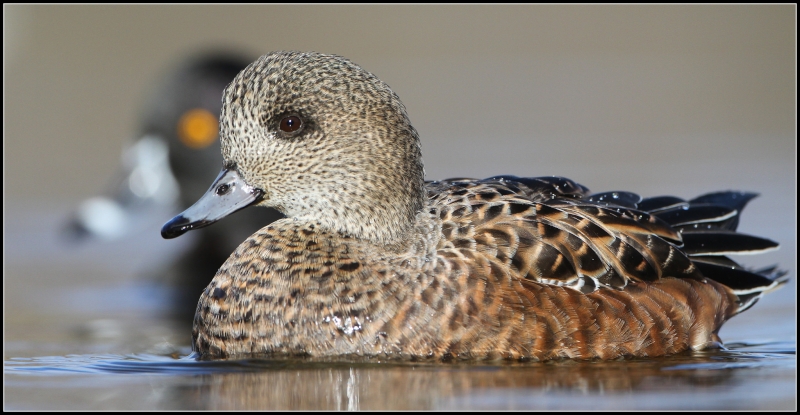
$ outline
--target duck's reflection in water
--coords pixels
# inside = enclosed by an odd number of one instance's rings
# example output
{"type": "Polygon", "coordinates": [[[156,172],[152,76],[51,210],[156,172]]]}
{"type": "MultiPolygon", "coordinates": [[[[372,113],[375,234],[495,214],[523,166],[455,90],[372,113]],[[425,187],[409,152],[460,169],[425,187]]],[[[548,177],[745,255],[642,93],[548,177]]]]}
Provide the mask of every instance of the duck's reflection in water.
{"type": "MultiPolygon", "coordinates": [[[[305,363],[282,368],[257,372],[198,375],[193,386],[182,386],[165,395],[166,405],[178,408],[217,409],[227,410],[250,409],[333,410],[471,408],[521,409],[526,408],[573,408],[586,406],[571,398],[613,394],[625,396],[654,394],[652,408],[678,406],[714,408],[713,402],[704,402],[702,398],[694,404],[663,401],[670,392],[696,391],[699,395],[715,396],[711,391],[720,388],[733,388],[750,370],[699,370],[691,367],[698,363],[731,359],[725,352],[708,352],[653,359],[639,359],[605,362],[583,361],[564,361],[541,363],[455,364],[394,364],[390,366],[370,364],[305,363]]],[[[623,398],[620,407],[629,407],[623,398]]]]}

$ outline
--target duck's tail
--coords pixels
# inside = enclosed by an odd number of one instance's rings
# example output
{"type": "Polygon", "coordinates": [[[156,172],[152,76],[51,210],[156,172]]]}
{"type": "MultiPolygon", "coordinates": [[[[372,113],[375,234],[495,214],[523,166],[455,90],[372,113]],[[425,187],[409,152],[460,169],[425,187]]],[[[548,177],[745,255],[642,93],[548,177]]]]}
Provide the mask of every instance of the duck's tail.
{"type": "Polygon", "coordinates": [[[737,314],[753,306],[763,295],[780,287],[788,281],[787,272],[774,266],[755,270],[746,268],[726,256],[732,254],[755,254],[777,249],[780,244],[767,239],[736,232],[740,214],[747,203],[758,195],[754,193],[730,191],[705,194],[689,201],[669,196],[664,196],[644,199],[637,203],[637,208],[658,217],[680,232],[683,240],[682,249],[704,276],[728,287],[738,298],[737,314]]]}

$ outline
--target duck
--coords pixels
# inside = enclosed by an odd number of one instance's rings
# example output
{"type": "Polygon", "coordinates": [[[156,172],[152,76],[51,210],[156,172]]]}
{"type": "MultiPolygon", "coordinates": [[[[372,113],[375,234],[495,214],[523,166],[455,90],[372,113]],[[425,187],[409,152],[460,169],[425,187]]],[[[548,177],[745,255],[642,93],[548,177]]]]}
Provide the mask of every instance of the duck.
{"type": "Polygon", "coordinates": [[[237,75],[224,92],[219,124],[223,168],[207,192],[191,207],[162,226],[162,236],[169,239],[208,225],[249,206],[270,207],[286,216],[253,233],[233,251],[200,296],[193,321],[192,348],[199,358],[247,358],[263,356],[357,357],[391,359],[509,359],[539,361],[555,359],[607,359],[662,356],[723,346],[717,333],[722,324],[786,282],[785,272],[773,267],[756,270],[744,268],[727,255],[764,252],[778,248],[777,242],[736,231],[742,209],[757,194],[737,191],[714,192],[688,200],[670,196],[643,198],[629,191],[594,193],[569,178],[502,176],[425,181],[419,136],[397,94],[379,78],[344,57],[314,52],[280,51],[261,56],[237,75]]]}
{"type": "MultiPolygon", "coordinates": [[[[253,60],[247,55],[221,50],[200,50],[183,57],[153,82],[138,111],[138,125],[133,138],[122,152],[121,164],[108,187],[102,194],[86,198],[66,219],[61,234],[70,245],[85,244],[91,241],[106,243],[127,238],[136,230],[146,226],[147,218],[160,209],[177,213],[191,206],[206,190],[222,160],[218,136],[218,118],[221,105],[220,97],[227,84],[253,60]]],[[[183,253],[154,271],[156,281],[168,281],[177,288],[169,306],[178,319],[193,317],[196,304],[196,293],[204,289],[235,247],[245,238],[266,224],[283,217],[274,209],[255,209],[238,215],[224,227],[209,228],[207,232],[199,232],[183,253]]]]}

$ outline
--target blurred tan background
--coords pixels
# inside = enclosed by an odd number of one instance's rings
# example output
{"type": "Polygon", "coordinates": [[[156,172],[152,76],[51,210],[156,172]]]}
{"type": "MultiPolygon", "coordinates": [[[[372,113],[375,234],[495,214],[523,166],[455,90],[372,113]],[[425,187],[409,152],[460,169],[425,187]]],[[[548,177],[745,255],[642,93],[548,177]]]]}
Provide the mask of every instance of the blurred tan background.
{"type": "MultiPolygon", "coordinates": [[[[782,242],[780,253],[748,258],[743,262],[756,265],[779,262],[796,277],[796,10],[794,5],[738,6],[174,6],[46,6],[4,5],[4,226],[5,266],[14,262],[21,271],[43,258],[14,251],[21,237],[32,250],[49,230],[35,226],[37,215],[64,216],[81,200],[102,191],[119,163],[119,152],[135,132],[139,108],[153,81],[187,55],[210,47],[228,48],[257,56],[278,49],[312,50],[346,56],[388,83],[399,94],[422,138],[427,178],[482,177],[499,174],[568,176],[596,191],[629,190],[648,196],[666,193],[688,198],[714,190],[737,189],[761,192],[745,213],[740,229],[782,242]]],[[[794,301],[794,283],[781,295],[794,301]]]]}
{"type": "MultiPolygon", "coordinates": [[[[5,196],[70,204],[96,191],[118,164],[119,151],[135,130],[137,110],[148,87],[165,69],[188,54],[207,47],[227,47],[256,56],[277,49],[312,50],[346,56],[389,83],[402,98],[423,141],[428,178],[502,174],[567,175],[598,191],[621,187],[637,190],[654,183],[690,197],[682,187],[671,185],[670,170],[689,169],[698,180],[708,180],[708,190],[742,186],[726,180],[730,173],[705,166],[735,159],[737,171],[767,160],[768,167],[783,163],[789,170],[772,172],[793,176],[795,142],[795,7],[789,6],[309,6],[4,6],[5,138],[5,196]],[[592,175],[580,174],[588,164],[592,175]],[[637,169],[637,164],[660,168],[637,169]]],[[[765,173],[753,168],[752,175],[765,173]]]]}

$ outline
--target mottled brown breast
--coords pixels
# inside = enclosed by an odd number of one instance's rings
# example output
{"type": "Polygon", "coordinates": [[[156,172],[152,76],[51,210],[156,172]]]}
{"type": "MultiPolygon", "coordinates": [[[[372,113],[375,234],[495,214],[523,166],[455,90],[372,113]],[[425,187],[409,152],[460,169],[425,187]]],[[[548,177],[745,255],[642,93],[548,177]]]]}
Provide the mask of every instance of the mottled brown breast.
{"type": "Polygon", "coordinates": [[[216,356],[279,353],[301,354],[343,348],[342,341],[360,332],[366,315],[381,315],[373,310],[362,310],[366,303],[383,290],[380,284],[366,284],[372,274],[363,265],[363,258],[354,257],[347,243],[337,243],[327,234],[318,232],[313,225],[295,228],[289,220],[282,220],[264,228],[246,240],[229,258],[200,298],[194,324],[194,348],[202,353],[216,356]]]}

